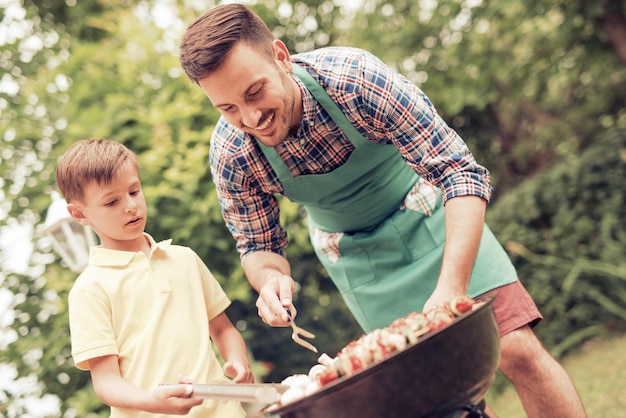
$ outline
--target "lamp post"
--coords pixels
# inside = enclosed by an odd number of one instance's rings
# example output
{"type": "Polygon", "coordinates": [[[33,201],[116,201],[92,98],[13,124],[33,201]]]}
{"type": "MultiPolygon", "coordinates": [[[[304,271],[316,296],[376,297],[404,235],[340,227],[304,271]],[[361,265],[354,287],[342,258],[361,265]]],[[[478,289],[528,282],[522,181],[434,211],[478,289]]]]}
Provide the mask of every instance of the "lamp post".
{"type": "Polygon", "coordinates": [[[51,240],[53,248],[62,258],[69,268],[76,273],[80,273],[88,266],[89,248],[97,245],[96,236],[92,229],[81,225],[72,218],[67,210],[67,202],[57,194],[53,194],[52,202],[48,209],[44,226],[44,232],[51,240]]]}

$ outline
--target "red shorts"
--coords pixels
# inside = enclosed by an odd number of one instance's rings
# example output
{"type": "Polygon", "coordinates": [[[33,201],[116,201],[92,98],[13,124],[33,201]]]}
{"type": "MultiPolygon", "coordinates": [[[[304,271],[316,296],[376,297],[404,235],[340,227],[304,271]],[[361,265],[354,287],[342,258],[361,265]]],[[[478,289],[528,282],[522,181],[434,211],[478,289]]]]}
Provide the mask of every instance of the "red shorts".
{"type": "Polygon", "coordinates": [[[528,324],[533,327],[539,323],[543,317],[529,294],[519,280],[513,283],[499,287],[484,294],[487,295],[496,292],[498,294],[493,305],[495,314],[499,329],[499,333],[501,337],[516,329],[528,324]]]}

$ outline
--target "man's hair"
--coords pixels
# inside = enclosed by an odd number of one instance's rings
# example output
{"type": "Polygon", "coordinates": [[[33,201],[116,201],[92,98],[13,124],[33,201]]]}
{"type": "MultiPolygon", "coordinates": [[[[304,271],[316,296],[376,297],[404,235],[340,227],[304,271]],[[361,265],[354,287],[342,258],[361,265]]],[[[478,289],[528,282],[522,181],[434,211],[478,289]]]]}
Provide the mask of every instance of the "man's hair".
{"type": "Polygon", "coordinates": [[[111,183],[115,177],[126,164],[131,164],[139,174],[139,167],[136,154],[122,144],[104,139],[97,138],[77,141],[69,148],[59,160],[56,171],[56,181],[59,188],[66,201],[81,201],[84,197],[84,187],[95,181],[99,185],[111,183]]]}
{"type": "Polygon", "coordinates": [[[201,79],[205,78],[218,69],[230,52],[235,44],[240,41],[245,42],[249,45],[260,49],[269,59],[273,59],[273,45],[274,37],[271,31],[261,18],[245,6],[238,4],[228,4],[215,7],[191,24],[184,35],[180,47],[180,63],[188,77],[197,84],[201,79]]]}

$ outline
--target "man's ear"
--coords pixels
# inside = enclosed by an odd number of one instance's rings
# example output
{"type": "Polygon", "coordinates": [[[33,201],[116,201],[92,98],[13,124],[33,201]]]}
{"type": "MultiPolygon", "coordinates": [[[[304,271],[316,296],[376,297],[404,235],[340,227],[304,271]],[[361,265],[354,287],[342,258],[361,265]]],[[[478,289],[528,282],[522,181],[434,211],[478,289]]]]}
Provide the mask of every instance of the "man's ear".
{"type": "Polygon", "coordinates": [[[75,221],[84,226],[88,226],[89,222],[80,205],[73,202],[67,203],[67,209],[70,215],[75,221]]]}
{"type": "Polygon", "coordinates": [[[292,62],[290,54],[286,45],[282,41],[278,40],[273,40],[274,59],[287,73],[291,73],[292,69],[292,62]]]}

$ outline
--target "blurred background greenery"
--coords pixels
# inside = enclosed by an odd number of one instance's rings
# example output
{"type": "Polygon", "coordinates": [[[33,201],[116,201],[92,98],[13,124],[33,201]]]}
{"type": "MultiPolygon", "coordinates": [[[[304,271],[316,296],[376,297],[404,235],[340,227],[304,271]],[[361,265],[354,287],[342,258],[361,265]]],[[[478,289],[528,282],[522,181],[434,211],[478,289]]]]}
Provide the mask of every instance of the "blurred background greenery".
{"type": "MultiPolygon", "coordinates": [[[[626,313],[626,0],[539,0],[365,0],[247,1],[294,53],[330,45],[350,45],[370,50],[423,88],[449,124],[460,132],[479,160],[491,170],[495,194],[488,210],[488,222],[514,259],[520,275],[546,317],[536,332],[557,357],[577,351],[585,342],[610,332],[625,333],[626,313]]],[[[76,370],[71,361],[66,298],[75,277],[53,253],[41,229],[54,189],[55,161],[74,140],[102,136],[125,144],[139,154],[150,215],[147,229],[157,240],[171,238],[198,251],[235,303],[227,312],[247,339],[257,376],[265,381],[279,381],[291,374],[307,371],[318,356],[292,344],[289,329],[271,329],[259,320],[254,303],[256,296],[245,280],[232,238],[224,227],[207,164],[209,137],[219,115],[199,89],[186,79],[177,62],[177,46],[187,24],[218,2],[183,0],[0,0],[0,186],[0,226],[4,235],[21,226],[28,236],[27,266],[17,268],[11,259],[15,255],[3,247],[0,296],[9,303],[1,318],[0,358],[5,384],[0,383],[0,416],[30,416],[28,397],[55,397],[54,417],[105,417],[109,411],[93,394],[87,373],[76,370]]],[[[300,313],[298,324],[317,333],[316,346],[331,355],[362,333],[312,253],[301,208],[283,200],[282,213],[291,239],[288,251],[300,289],[295,303],[300,313]]]]}

